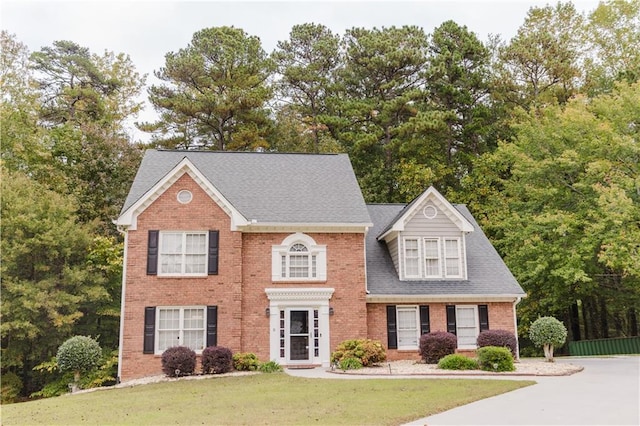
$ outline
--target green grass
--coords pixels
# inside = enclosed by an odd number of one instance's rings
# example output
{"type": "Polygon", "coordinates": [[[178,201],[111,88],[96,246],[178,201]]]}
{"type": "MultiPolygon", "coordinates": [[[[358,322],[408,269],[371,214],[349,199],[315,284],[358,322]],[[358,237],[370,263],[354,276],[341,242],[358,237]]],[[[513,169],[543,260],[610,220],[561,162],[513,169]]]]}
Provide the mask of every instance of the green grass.
{"type": "Polygon", "coordinates": [[[104,425],[127,424],[137,425],[182,424],[269,424],[288,425],[325,424],[398,424],[443,411],[478,400],[533,384],[533,381],[445,379],[372,379],[360,380],[306,379],[293,377],[281,373],[234,377],[222,377],[199,380],[166,382],[127,388],[112,389],[2,406],[2,425],[56,425],[97,424],[104,425]]]}

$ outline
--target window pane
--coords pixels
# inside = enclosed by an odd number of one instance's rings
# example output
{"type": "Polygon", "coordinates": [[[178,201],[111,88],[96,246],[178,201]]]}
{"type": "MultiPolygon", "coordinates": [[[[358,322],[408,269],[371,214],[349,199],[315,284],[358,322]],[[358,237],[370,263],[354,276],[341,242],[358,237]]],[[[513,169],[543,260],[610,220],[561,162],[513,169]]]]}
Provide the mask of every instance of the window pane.
{"type": "Polygon", "coordinates": [[[182,252],[182,233],[162,233],[162,240],[161,253],[166,254],[174,254],[182,252]]]}
{"type": "Polygon", "coordinates": [[[181,255],[169,255],[165,254],[161,256],[161,273],[181,273],[181,269],[182,267],[181,263],[182,257],[181,255]]]}
{"type": "Polygon", "coordinates": [[[440,269],[439,248],[438,239],[424,239],[425,259],[425,275],[429,277],[441,276],[440,269]]]}
{"type": "Polygon", "coordinates": [[[206,255],[186,255],[185,260],[185,273],[194,273],[204,274],[206,271],[206,255]]]}
{"type": "Polygon", "coordinates": [[[289,255],[289,263],[290,277],[309,277],[309,255],[289,255]]]}
{"type": "Polygon", "coordinates": [[[204,347],[204,335],[203,330],[188,330],[183,333],[184,338],[183,339],[182,345],[188,347],[193,350],[202,350],[204,347]]]}
{"type": "Polygon", "coordinates": [[[302,244],[298,243],[292,246],[290,250],[292,252],[307,252],[308,250],[306,246],[302,244]]]}
{"type": "Polygon", "coordinates": [[[406,239],[405,242],[405,275],[410,276],[419,276],[419,254],[418,239],[406,239]]]}
{"type": "Polygon", "coordinates": [[[434,239],[427,239],[424,241],[425,251],[425,258],[435,258],[437,259],[439,257],[438,252],[438,241],[434,239]]]}
{"type": "Polygon", "coordinates": [[[179,309],[160,309],[159,312],[158,329],[162,330],[171,329],[175,330],[179,329],[180,324],[179,319],[179,309]]]}
{"type": "Polygon", "coordinates": [[[206,234],[186,234],[186,254],[206,254],[206,234]]]}
{"type": "Polygon", "coordinates": [[[163,351],[171,347],[180,345],[179,340],[179,330],[173,330],[169,331],[158,331],[158,350],[163,351]]]}
{"type": "Polygon", "coordinates": [[[461,269],[459,251],[459,241],[456,239],[449,239],[445,241],[445,250],[446,274],[449,276],[457,276],[461,275],[460,270],[461,269]]]}
{"type": "Polygon", "coordinates": [[[204,313],[203,309],[184,309],[184,329],[204,329],[204,313]]]}

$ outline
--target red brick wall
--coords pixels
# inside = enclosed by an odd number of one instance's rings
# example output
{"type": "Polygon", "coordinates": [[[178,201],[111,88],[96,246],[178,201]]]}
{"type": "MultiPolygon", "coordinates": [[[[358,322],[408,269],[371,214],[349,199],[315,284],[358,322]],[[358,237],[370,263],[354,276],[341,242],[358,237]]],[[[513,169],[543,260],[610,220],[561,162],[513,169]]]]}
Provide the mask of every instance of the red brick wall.
{"type": "MultiPolygon", "coordinates": [[[[430,329],[432,332],[439,331],[447,331],[446,322],[446,305],[456,304],[459,305],[467,305],[488,304],[489,326],[490,329],[504,329],[515,333],[515,328],[513,312],[513,302],[507,302],[467,303],[457,302],[447,302],[445,303],[420,303],[429,306],[430,329]]],[[[418,351],[400,351],[387,348],[387,339],[386,306],[393,303],[383,304],[373,304],[371,303],[367,305],[368,327],[368,337],[382,342],[387,351],[387,357],[389,361],[397,360],[412,359],[419,360],[420,358],[418,351]]],[[[410,303],[403,303],[406,305],[413,305],[410,303]]]]}
{"type": "Polygon", "coordinates": [[[160,357],[150,354],[143,354],[144,312],[146,306],[218,305],[218,343],[237,351],[241,348],[240,338],[241,332],[240,316],[242,283],[242,264],[241,259],[242,233],[230,231],[230,218],[188,175],[184,175],[138,216],[136,231],[128,231],[127,269],[121,375],[122,380],[152,375],[162,374],[160,357]],[[219,274],[204,277],[174,278],[146,275],[147,242],[149,230],[219,230],[219,274]],[[188,204],[180,204],[175,197],[181,189],[191,190],[194,199],[188,204]]]}
{"type": "Polygon", "coordinates": [[[311,287],[333,287],[335,291],[329,303],[336,313],[330,317],[331,349],[347,338],[367,337],[367,321],[365,297],[364,256],[364,234],[339,233],[335,234],[319,233],[308,234],[318,245],[327,245],[327,280],[323,282],[301,282],[273,283],[271,279],[272,245],[280,245],[289,233],[243,233],[230,231],[230,218],[188,175],[184,175],[138,217],[137,230],[128,232],[127,268],[121,380],[162,374],[160,356],[143,353],[144,309],[148,306],[218,305],[218,345],[225,346],[236,352],[255,352],[261,360],[269,360],[269,328],[265,310],[269,305],[264,288],[311,287]],[[205,230],[219,229],[219,274],[205,277],[169,278],[146,275],[147,240],[149,230],[205,230]],[[175,198],[181,189],[189,189],[193,194],[192,202],[183,206],[175,198]]]}
{"type": "Polygon", "coordinates": [[[310,233],[306,234],[315,240],[317,245],[327,245],[327,280],[320,282],[273,282],[271,267],[272,246],[281,244],[290,233],[248,233],[243,235],[244,291],[242,325],[242,343],[243,351],[255,352],[261,360],[268,360],[270,356],[269,349],[269,319],[265,314],[265,309],[270,305],[265,292],[265,288],[287,288],[298,287],[321,288],[334,288],[335,290],[329,304],[334,310],[335,314],[330,317],[330,346],[332,350],[343,340],[350,338],[365,337],[367,333],[366,318],[364,263],[364,234],[340,233],[336,234],[318,233],[310,233]]]}

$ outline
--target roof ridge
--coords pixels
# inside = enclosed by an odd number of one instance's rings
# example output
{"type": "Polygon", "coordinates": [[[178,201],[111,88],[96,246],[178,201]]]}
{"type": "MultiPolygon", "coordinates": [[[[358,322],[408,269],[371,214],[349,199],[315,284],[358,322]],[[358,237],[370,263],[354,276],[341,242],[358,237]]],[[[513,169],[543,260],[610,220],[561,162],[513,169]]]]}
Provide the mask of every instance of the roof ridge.
{"type": "Polygon", "coordinates": [[[189,154],[190,153],[232,154],[254,154],[277,155],[284,155],[317,156],[331,156],[346,155],[346,153],[338,152],[340,153],[317,153],[295,152],[287,152],[265,151],[228,151],[196,149],[195,150],[155,148],[151,148],[147,151],[166,152],[173,152],[189,154]]]}

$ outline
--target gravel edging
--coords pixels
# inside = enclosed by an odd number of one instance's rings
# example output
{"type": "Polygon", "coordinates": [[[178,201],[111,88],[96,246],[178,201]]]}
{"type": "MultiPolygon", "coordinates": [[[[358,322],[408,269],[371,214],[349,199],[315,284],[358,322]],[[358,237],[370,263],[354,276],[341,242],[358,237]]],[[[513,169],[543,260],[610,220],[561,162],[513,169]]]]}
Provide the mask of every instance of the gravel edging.
{"type": "Polygon", "coordinates": [[[370,376],[405,376],[409,375],[428,376],[568,376],[583,371],[585,367],[563,362],[548,362],[537,359],[527,359],[514,363],[516,370],[512,372],[492,372],[480,370],[443,370],[438,368],[436,364],[425,364],[421,362],[411,361],[394,361],[381,364],[356,370],[342,370],[336,369],[326,370],[330,373],[339,374],[370,376]]]}

